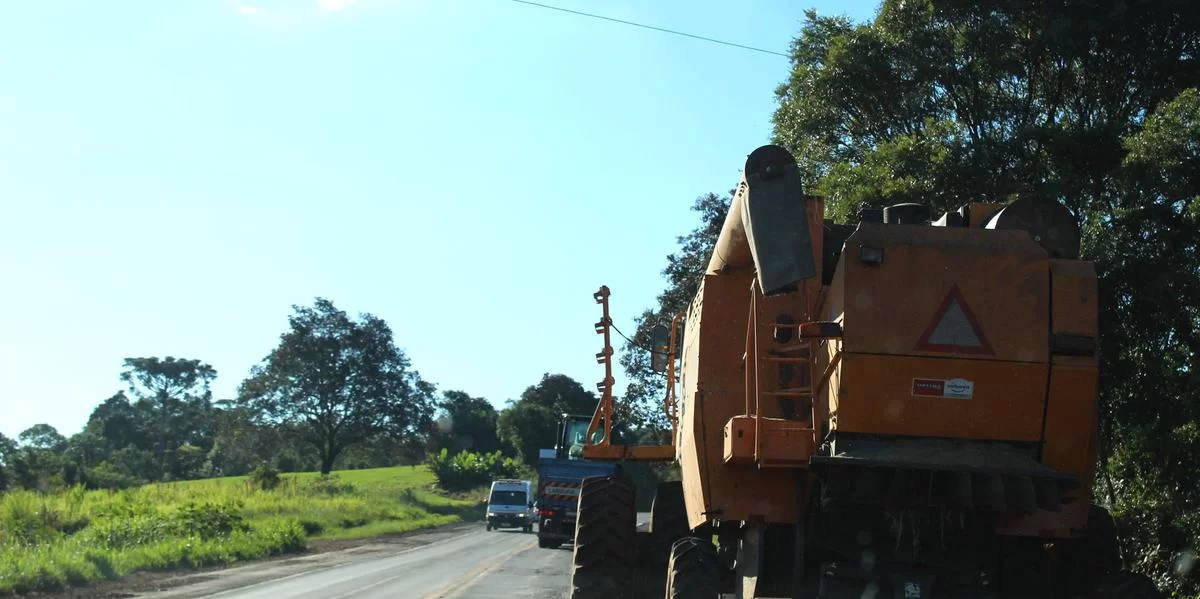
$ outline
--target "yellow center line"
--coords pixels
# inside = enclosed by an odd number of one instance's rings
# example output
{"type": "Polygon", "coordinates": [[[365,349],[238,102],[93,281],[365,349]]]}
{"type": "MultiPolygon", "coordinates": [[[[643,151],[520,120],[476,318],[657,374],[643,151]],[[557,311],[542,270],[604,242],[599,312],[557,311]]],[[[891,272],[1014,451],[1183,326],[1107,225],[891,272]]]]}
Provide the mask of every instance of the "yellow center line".
{"type": "Polygon", "coordinates": [[[507,551],[467,572],[461,576],[453,580],[446,585],[424,596],[420,599],[438,599],[467,586],[502,565],[511,556],[533,547],[533,541],[527,541],[507,551]]]}

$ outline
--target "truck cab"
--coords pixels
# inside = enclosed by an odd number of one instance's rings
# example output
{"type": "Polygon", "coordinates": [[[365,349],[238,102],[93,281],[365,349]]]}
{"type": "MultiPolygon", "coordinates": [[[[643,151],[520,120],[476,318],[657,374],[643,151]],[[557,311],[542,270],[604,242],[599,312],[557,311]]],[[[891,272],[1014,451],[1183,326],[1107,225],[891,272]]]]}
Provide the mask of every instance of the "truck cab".
{"type": "Polygon", "coordinates": [[[490,531],[495,528],[520,528],[527,533],[532,532],[534,520],[532,481],[526,480],[503,479],[493,481],[489,494],[486,517],[486,530],[490,531]]]}

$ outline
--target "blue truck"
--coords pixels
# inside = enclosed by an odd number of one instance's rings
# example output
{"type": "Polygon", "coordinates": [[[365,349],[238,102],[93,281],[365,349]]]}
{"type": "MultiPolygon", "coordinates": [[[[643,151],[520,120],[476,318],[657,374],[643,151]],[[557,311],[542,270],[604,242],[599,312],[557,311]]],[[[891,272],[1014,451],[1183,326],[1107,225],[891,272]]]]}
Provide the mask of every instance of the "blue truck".
{"type": "Polygon", "coordinates": [[[610,476],[616,474],[619,466],[616,462],[583,460],[582,450],[590,420],[588,416],[564,415],[558,426],[555,448],[540,450],[538,466],[538,494],[537,507],[539,548],[557,548],[564,542],[574,540],[576,511],[580,487],[585,478],[597,476],[610,476]]]}

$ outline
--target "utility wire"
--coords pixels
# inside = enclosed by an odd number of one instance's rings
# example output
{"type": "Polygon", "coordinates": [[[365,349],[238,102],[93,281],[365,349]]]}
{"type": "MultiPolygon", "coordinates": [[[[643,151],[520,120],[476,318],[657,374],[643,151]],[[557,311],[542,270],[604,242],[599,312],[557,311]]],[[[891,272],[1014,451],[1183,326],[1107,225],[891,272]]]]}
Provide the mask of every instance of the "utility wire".
{"type": "Polygon", "coordinates": [[[644,350],[650,352],[654,352],[653,348],[636,343],[622,332],[620,330],[614,323],[610,323],[610,326],[623,338],[627,341],[630,346],[644,350]]]}
{"type": "Polygon", "coordinates": [[[765,49],[735,43],[683,32],[604,16],[525,0],[511,0],[518,3],[607,21],[691,38],[704,41],[777,56],[791,58],[788,54],[765,49]]]}

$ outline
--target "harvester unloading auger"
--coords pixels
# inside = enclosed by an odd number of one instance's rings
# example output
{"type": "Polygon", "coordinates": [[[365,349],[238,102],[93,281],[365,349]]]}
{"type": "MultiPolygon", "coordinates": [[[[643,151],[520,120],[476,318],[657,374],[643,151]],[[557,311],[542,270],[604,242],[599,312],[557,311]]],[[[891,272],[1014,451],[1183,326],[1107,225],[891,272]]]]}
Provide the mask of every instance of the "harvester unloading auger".
{"type": "Polygon", "coordinates": [[[634,486],[620,475],[586,480],[579,497],[572,598],[662,597],[663,589],[634,591],[638,569],[664,568],[667,598],[764,597],[845,598],[1158,597],[1149,579],[1122,570],[1111,517],[1092,503],[1097,446],[1097,283],[1093,264],[1079,259],[1079,228],[1073,215],[1058,202],[1019,199],[1006,204],[971,203],[930,223],[929,208],[914,203],[863,211],[855,226],[825,221],[823,198],[804,195],[796,162],[786,150],[769,144],[751,153],[703,280],[686,316],[682,341],[671,326],[669,347],[658,355],[673,391],[676,355],[681,360],[679,402],[668,391],[667,408],[674,430],[672,446],[623,446],[612,443],[613,406],[607,287],[595,294],[605,311],[596,331],[604,335],[602,396],[583,451],[589,459],[678,460],[683,481],[660,485],[653,503],[649,534],[635,533],[634,486]]]}

